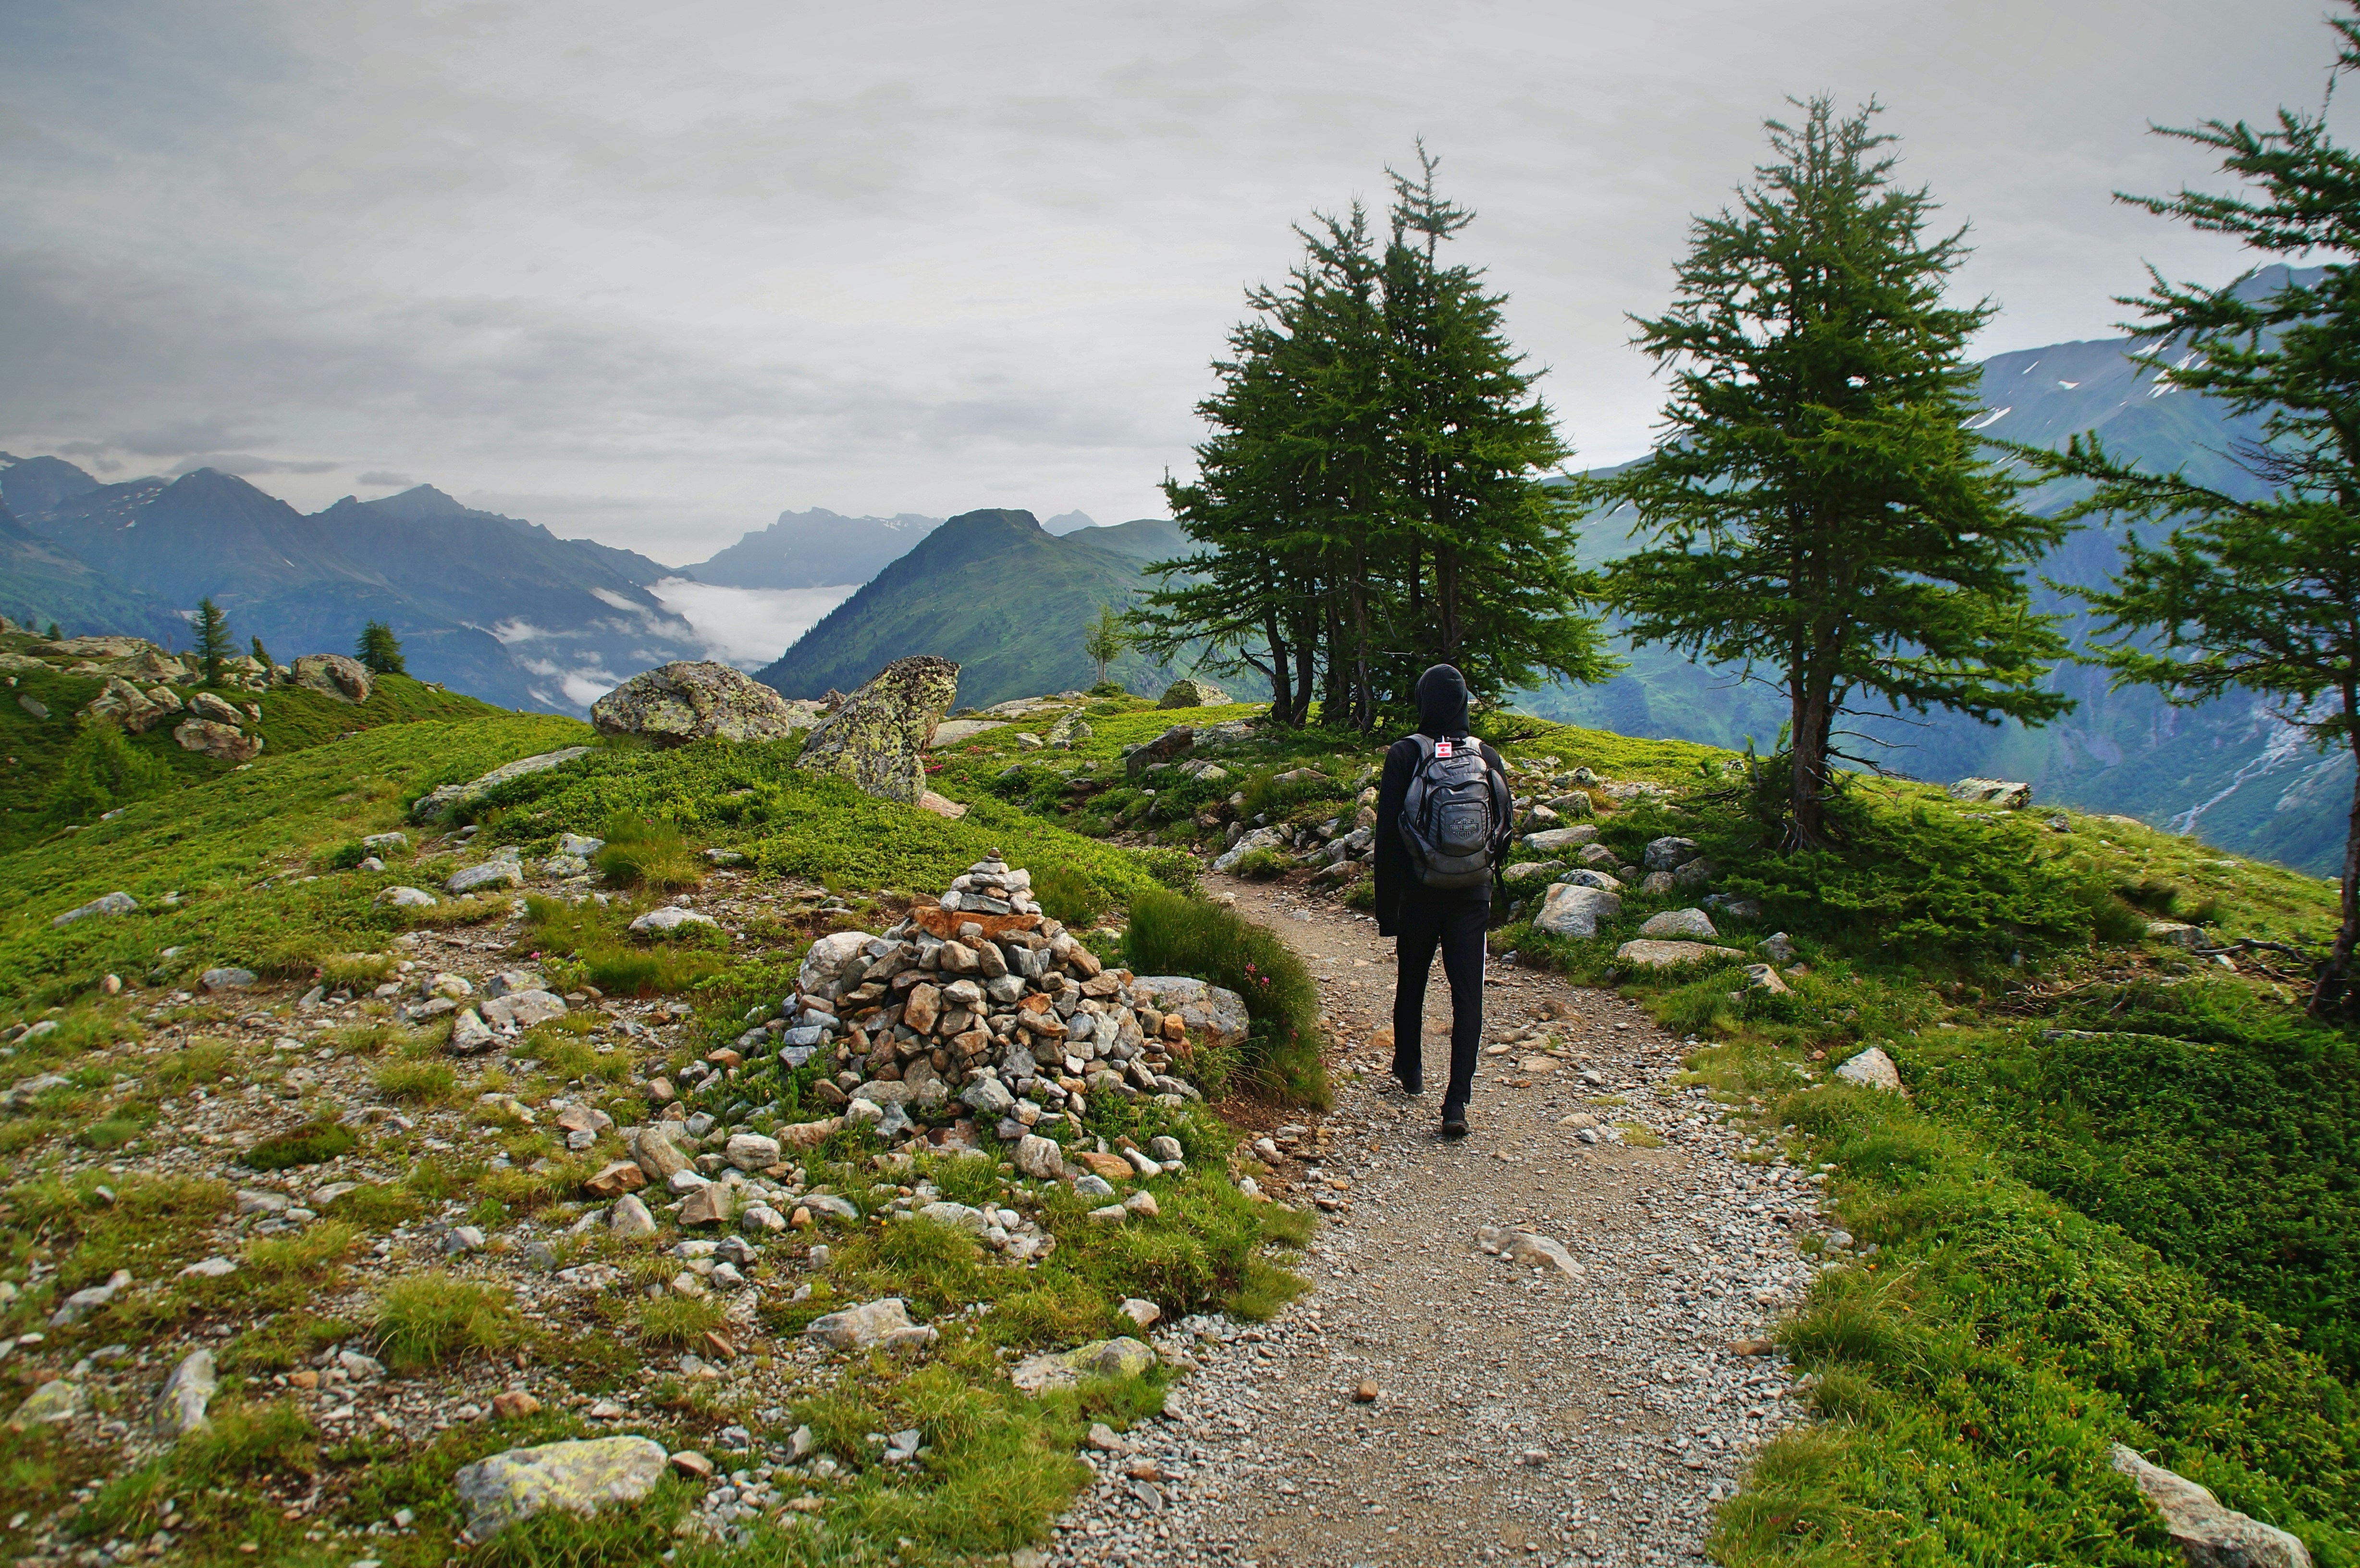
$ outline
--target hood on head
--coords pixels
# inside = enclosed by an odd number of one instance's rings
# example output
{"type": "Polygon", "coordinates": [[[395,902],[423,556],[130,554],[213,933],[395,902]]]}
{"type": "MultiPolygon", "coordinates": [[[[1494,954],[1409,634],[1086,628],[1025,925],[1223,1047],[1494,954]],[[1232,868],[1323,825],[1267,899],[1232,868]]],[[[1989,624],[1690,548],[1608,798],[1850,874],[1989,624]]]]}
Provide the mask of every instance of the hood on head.
{"type": "Polygon", "coordinates": [[[1469,689],[1460,671],[1447,663],[1429,668],[1420,678],[1415,690],[1422,733],[1439,737],[1454,737],[1468,734],[1469,689]]]}

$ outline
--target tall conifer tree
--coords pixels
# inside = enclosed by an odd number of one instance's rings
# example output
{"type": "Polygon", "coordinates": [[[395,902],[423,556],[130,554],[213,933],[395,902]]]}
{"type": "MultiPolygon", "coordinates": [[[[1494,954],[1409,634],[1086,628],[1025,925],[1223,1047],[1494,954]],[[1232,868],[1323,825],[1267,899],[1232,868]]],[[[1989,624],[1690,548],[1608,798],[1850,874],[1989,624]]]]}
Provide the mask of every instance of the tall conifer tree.
{"type": "Polygon", "coordinates": [[[1653,545],[1612,565],[1606,590],[1635,638],[1776,676],[1791,702],[1788,841],[1802,847],[1825,844],[1841,715],[1863,708],[1955,709],[1984,722],[2045,722],[2071,705],[2039,683],[2064,647],[2049,618],[2030,612],[2024,571],[2064,529],[2014,506],[2017,488],[1963,428],[1978,410],[1976,369],[1964,359],[1965,343],[1994,308],[1945,306],[1943,286],[1966,256],[1962,230],[1928,238],[1928,193],[1894,186],[1888,137],[1872,132],[1874,103],[1841,119],[1819,97],[1797,126],[1767,123],[1773,157],[1733,209],[1695,222],[1669,312],[1637,323],[1642,350],[1674,373],[1662,443],[1649,459],[1586,491],[1591,502],[1632,505],[1653,545]]]}
{"type": "Polygon", "coordinates": [[[225,615],[208,595],[201,600],[195,623],[196,639],[195,656],[203,668],[206,684],[215,686],[222,682],[224,662],[235,653],[234,641],[229,632],[225,615]]]}
{"type": "MultiPolygon", "coordinates": [[[[2225,454],[2268,488],[2262,499],[2244,500],[2173,474],[2146,473],[2110,455],[2092,433],[2059,452],[2024,450],[2021,454],[2049,474],[2095,482],[2093,493],[2069,516],[2100,515],[2169,527],[2158,545],[2126,534],[2123,569],[2110,589],[2083,595],[2100,614],[2114,683],[2154,685],[2177,704],[2202,703],[2241,690],[2267,696],[2319,746],[2344,746],[2360,767],[2360,156],[2332,140],[2321,113],[2281,109],[2272,127],[2214,121],[2159,133],[2214,151],[2252,194],[2120,199],[2275,256],[2326,257],[2321,280],[2259,295],[2247,278],[2215,289],[2152,277],[2148,294],[2119,300],[2141,313],[2130,329],[2155,341],[2147,361],[2165,384],[2215,397],[2239,415],[2261,415],[2263,439],[2225,454]]],[[[2360,935],[2360,776],[2355,776],[2341,882],[2341,926],[2310,1002],[2317,1015],[2354,1007],[2353,959],[2360,935]]],[[[2329,81],[2360,70],[2360,20],[2331,19],[2339,42],[2329,81]]]]}

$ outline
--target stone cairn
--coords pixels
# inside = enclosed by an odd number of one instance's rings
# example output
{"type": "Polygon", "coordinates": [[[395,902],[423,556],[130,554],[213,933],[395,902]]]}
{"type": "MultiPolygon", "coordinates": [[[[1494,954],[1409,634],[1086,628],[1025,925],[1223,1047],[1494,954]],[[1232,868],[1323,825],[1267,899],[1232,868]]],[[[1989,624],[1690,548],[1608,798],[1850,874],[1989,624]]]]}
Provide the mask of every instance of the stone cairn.
{"type": "Polygon", "coordinates": [[[776,1015],[745,1032],[738,1048],[750,1056],[775,1035],[783,1066],[799,1068],[818,1053],[833,1070],[817,1093],[847,1121],[874,1123],[882,1138],[977,1147],[985,1134],[1015,1145],[1018,1166],[1035,1177],[1063,1174],[1053,1129],[1083,1121],[1092,1098],[1152,1096],[1175,1106],[1201,1094],[1175,1072],[1172,1052],[1192,1032],[1217,1044],[1241,1043],[1249,1027],[1243,1002],[1235,993],[1187,977],[1142,977],[1105,966],[1089,949],[1039,909],[1027,870],[1011,868],[995,852],[957,877],[937,903],[921,902],[885,933],[839,932],[816,941],[776,1015]]]}

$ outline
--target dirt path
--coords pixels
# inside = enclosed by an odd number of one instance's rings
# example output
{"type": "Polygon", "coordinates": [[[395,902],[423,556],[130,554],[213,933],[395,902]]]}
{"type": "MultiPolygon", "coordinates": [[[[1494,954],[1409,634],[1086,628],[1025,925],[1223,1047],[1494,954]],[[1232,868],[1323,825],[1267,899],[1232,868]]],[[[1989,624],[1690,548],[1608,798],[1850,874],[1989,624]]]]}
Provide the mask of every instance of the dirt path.
{"type": "Polygon", "coordinates": [[[1795,1417],[1786,1369],[1752,1341],[1812,1277],[1793,1244],[1817,1222],[1816,1191],[1803,1172],[1740,1160],[1744,1137],[1719,1127],[1701,1092],[1677,1089],[1683,1046],[1615,996],[1493,961],[1486,983],[1486,1043],[1504,1043],[1544,1018],[1560,1047],[1553,1060],[1529,1034],[1480,1068],[1466,1139],[1444,1143],[1435,1133],[1447,1063],[1448,996],[1437,966],[1429,996],[1426,1095],[1405,1100],[1382,1075],[1389,1057],[1371,1038],[1391,1015],[1393,945],[1350,910],[1282,890],[1217,880],[1246,914],[1281,931],[1320,977],[1328,1005],[1338,1093],[1326,1147],[1300,1135],[1304,1158],[1277,1162],[1292,1203],[1319,1192],[1347,1204],[1324,1222],[1305,1262],[1316,1289],[1262,1328],[1191,1319],[1200,1369],[1177,1387],[1165,1417],[1132,1432],[1161,1478],[1135,1478],[1132,1455],[1093,1455],[1100,1481],[1061,1522],[1052,1563],[1317,1566],[1699,1562],[1711,1503],[1732,1490],[1751,1448],[1795,1417]],[[1562,1243],[1574,1271],[1492,1255],[1478,1237],[1481,1226],[1535,1232],[1562,1243]],[[1598,1117],[1596,1145],[1560,1118],[1598,1117]],[[1613,1142],[1615,1122],[1644,1129],[1613,1142]]]}

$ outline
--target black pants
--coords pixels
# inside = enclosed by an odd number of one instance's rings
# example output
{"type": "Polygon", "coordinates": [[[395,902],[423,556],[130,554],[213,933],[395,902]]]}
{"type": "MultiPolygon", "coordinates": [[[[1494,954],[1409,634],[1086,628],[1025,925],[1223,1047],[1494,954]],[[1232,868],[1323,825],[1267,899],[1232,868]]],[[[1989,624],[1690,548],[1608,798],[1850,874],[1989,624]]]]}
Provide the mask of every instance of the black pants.
{"type": "Polygon", "coordinates": [[[1470,1099],[1482,1027],[1482,977],[1489,901],[1481,898],[1438,898],[1412,891],[1404,898],[1397,927],[1397,975],[1393,1016],[1395,1072],[1422,1073],[1425,994],[1435,952],[1438,944],[1452,999],[1450,1075],[1444,1104],[1464,1107],[1470,1099]]]}

